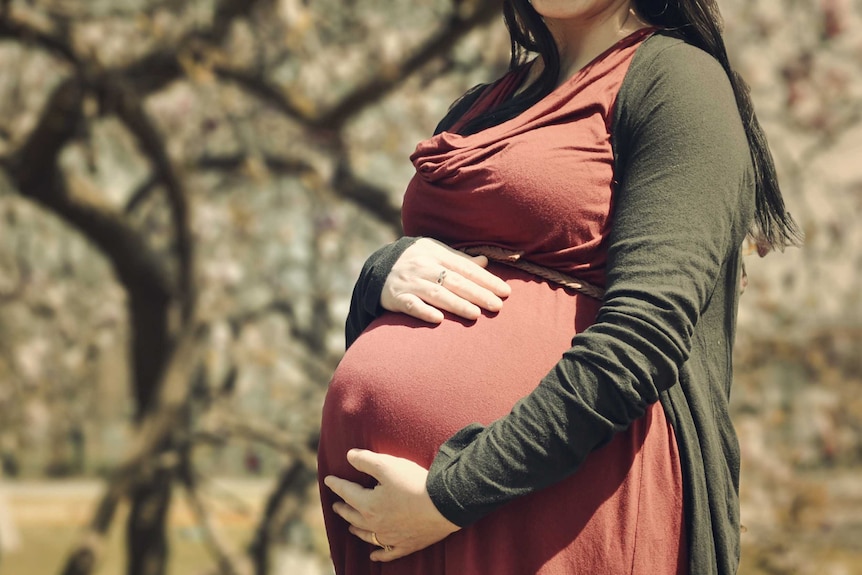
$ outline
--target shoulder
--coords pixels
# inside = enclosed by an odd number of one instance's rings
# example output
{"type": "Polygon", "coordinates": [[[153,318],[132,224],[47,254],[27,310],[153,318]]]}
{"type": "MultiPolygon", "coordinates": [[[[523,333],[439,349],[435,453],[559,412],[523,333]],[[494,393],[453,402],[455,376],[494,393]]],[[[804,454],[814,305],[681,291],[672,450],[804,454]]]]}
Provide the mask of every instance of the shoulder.
{"type": "Polygon", "coordinates": [[[717,105],[730,111],[736,109],[735,97],[727,73],[720,63],[709,53],[667,32],[657,32],[644,41],[635,54],[620,90],[619,99],[630,106],[640,103],[644,100],[674,100],[684,102],[699,103],[705,106],[717,105]]]}
{"type": "Polygon", "coordinates": [[[712,55],[680,39],[663,32],[655,34],[643,42],[635,54],[617,96],[611,129],[616,166],[622,176],[635,161],[654,171],[663,162],[671,166],[691,165],[691,174],[699,173],[704,181],[721,176],[715,171],[719,169],[729,175],[747,175],[752,166],[749,144],[730,80],[724,68],[712,55]]]}
{"type": "Polygon", "coordinates": [[[665,32],[659,32],[644,41],[635,54],[618,93],[612,127],[620,152],[625,152],[630,139],[646,135],[678,142],[682,145],[694,143],[696,139],[705,140],[723,139],[727,143],[747,150],[747,141],[732,85],[726,71],[713,56],[701,49],[665,32]]]}
{"type": "Polygon", "coordinates": [[[671,31],[659,30],[644,40],[638,49],[635,59],[652,62],[663,63],[673,62],[682,63],[691,58],[716,61],[713,57],[701,49],[691,44],[671,31]]]}

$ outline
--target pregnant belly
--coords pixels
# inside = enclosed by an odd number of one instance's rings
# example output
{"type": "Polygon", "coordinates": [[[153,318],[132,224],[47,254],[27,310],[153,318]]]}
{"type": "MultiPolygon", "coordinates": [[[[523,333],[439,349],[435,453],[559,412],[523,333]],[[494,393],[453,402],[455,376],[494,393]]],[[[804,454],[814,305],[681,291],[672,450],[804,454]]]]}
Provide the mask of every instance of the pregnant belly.
{"type": "MultiPolygon", "coordinates": [[[[438,449],[453,433],[473,422],[486,424],[508,413],[519,399],[530,393],[570,346],[572,336],[594,322],[599,303],[584,296],[574,296],[517,270],[500,267],[494,270],[508,281],[513,290],[500,313],[466,323],[450,317],[433,327],[399,314],[387,314],[375,321],[348,350],[334,375],[325,401],[318,458],[320,479],[330,473],[370,487],[376,482],[348,465],[345,453],[354,446],[408,458],[428,468],[438,449]]],[[[604,447],[592,453],[574,474],[554,485],[512,501],[467,528],[422,551],[388,564],[367,561],[372,547],[347,532],[347,523],[331,511],[336,496],[321,484],[321,498],[333,562],[339,575],[476,575],[490,573],[497,575],[568,575],[572,573],[635,573],[639,575],[678,575],[677,565],[685,566],[682,533],[682,486],[675,440],[659,403],[604,447]]]]}
{"type": "Polygon", "coordinates": [[[387,313],[375,321],[348,350],[333,376],[324,406],[321,441],[322,465],[331,462],[334,467],[326,472],[340,473],[362,482],[363,478],[343,465],[345,452],[355,446],[409,458],[428,467],[440,445],[459,429],[473,422],[486,424],[508,413],[516,402],[531,391],[571,345],[571,338],[594,321],[599,302],[551,285],[524,272],[498,265],[493,271],[508,281],[513,291],[500,312],[469,322],[448,316],[441,325],[431,326],[402,314],[387,313]]]}

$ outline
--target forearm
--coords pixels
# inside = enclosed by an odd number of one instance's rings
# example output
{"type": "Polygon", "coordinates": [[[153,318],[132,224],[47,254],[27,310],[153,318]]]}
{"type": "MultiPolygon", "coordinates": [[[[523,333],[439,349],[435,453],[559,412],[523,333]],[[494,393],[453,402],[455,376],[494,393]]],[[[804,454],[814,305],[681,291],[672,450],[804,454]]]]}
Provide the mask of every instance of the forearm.
{"type": "Polygon", "coordinates": [[[486,427],[472,426],[461,431],[441,448],[431,468],[427,486],[433,502],[450,521],[462,526],[471,523],[506,502],[558,482],[577,470],[589,453],[610,441],[615,433],[625,430],[631,422],[643,415],[647,406],[658,400],[659,392],[676,381],[677,365],[685,359],[679,354],[649,356],[641,351],[644,347],[617,339],[626,336],[621,330],[602,330],[598,324],[592,333],[585,333],[565,355],[529,396],[516,404],[510,414],[486,427]],[[628,357],[623,363],[618,359],[623,353],[628,357]]]}

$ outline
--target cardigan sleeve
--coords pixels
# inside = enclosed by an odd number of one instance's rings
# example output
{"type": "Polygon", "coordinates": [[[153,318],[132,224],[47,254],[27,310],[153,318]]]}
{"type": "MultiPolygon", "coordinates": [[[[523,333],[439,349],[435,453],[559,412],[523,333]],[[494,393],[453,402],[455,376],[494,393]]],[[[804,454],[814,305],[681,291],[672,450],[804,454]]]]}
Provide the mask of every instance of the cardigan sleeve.
{"type": "Polygon", "coordinates": [[[394,264],[407,248],[420,238],[416,237],[404,236],[390,244],[385,245],[372,254],[365,262],[353,290],[350,306],[345,326],[345,338],[346,348],[350,347],[353,343],[372,321],[382,314],[384,310],[380,304],[382,291],[386,280],[394,264]]]}
{"type": "Polygon", "coordinates": [[[643,415],[647,406],[659,399],[659,394],[677,383],[680,370],[688,359],[700,314],[713,294],[720,273],[748,229],[747,213],[740,206],[749,205],[753,179],[749,148],[726,72],[709,54],[676,39],[659,51],[637,52],[618,96],[613,131],[617,180],[608,250],[606,297],[594,324],[573,338],[572,346],[532,393],[516,404],[510,414],[485,427],[475,424],[461,430],[441,447],[430,469],[426,485],[432,500],[446,518],[464,527],[509,500],[543,488],[575,472],[586,456],[643,415]]]}

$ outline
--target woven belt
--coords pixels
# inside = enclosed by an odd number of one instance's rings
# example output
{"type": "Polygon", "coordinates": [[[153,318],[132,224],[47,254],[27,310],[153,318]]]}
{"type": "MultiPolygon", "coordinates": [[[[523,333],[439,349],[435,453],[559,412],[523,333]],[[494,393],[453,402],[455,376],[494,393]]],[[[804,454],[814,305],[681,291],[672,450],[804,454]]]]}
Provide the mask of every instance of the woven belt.
{"type": "Polygon", "coordinates": [[[523,253],[488,245],[470,247],[460,250],[472,256],[482,255],[493,261],[505,264],[525,271],[544,279],[601,301],[605,295],[605,290],[597,286],[562,273],[556,270],[535,264],[531,262],[521,259],[523,253]]]}

